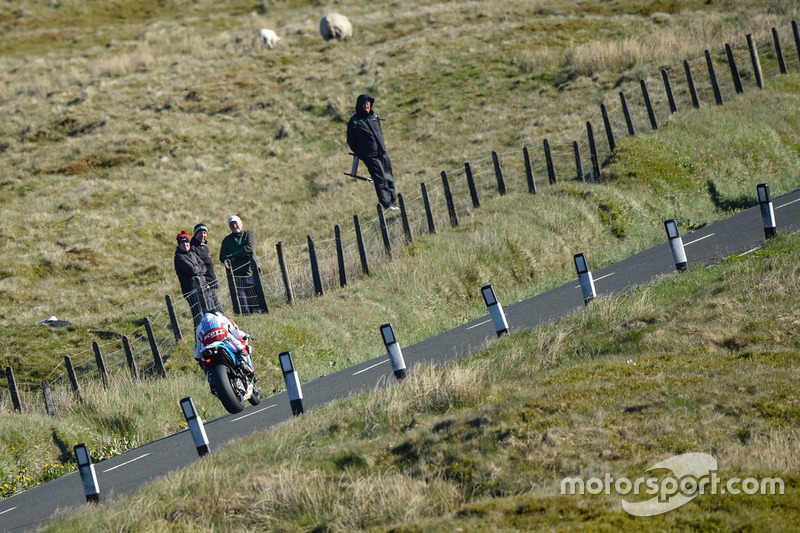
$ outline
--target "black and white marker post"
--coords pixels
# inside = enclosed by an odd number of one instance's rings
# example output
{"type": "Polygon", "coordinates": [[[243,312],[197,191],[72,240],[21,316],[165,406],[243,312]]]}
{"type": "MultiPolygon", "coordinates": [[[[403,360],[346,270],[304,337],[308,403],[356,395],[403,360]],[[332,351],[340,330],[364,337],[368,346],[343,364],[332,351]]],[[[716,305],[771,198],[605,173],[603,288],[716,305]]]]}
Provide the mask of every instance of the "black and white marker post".
{"type": "Polygon", "coordinates": [[[187,397],[180,400],[180,404],[195,444],[198,454],[202,457],[210,452],[209,443],[202,420],[196,408],[192,397],[187,397]]]}
{"type": "Polygon", "coordinates": [[[664,224],[671,248],[676,268],[679,272],[684,272],[688,270],[688,263],[681,237],[678,230],[677,223],[674,219],[665,220],[664,224]]]}
{"type": "Polygon", "coordinates": [[[585,305],[588,305],[596,296],[595,288],[592,276],[584,253],[574,255],[574,260],[584,300],[585,305]]]}
{"type": "Polygon", "coordinates": [[[768,184],[763,183],[758,185],[757,186],[757,191],[764,229],[765,237],[766,239],[773,237],[777,234],[776,229],[776,223],[774,211],[770,196],[768,184]]]}
{"type": "Polygon", "coordinates": [[[504,312],[492,285],[490,284],[481,288],[481,291],[488,310],[493,322],[498,337],[508,333],[508,326],[504,312]]]}
{"type": "Polygon", "coordinates": [[[380,326],[381,333],[394,374],[398,381],[406,378],[406,367],[400,346],[397,340],[391,324],[389,323],[380,326]]]}
{"type": "Polygon", "coordinates": [[[91,503],[95,503],[99,501],[99,487],[93,463],[87,446],[84,442],[73,447],[87,502],[91,503]]]}
{"type": "Polygon", "coordinates": [[[280,354],[279,357],[281,368],[283,373],[293,415],[296,416],[303,414],[304,410],[302,401],[303,397],[302,391],[298,375],[296,371],[291,353],[287,351],[280,354]]]}

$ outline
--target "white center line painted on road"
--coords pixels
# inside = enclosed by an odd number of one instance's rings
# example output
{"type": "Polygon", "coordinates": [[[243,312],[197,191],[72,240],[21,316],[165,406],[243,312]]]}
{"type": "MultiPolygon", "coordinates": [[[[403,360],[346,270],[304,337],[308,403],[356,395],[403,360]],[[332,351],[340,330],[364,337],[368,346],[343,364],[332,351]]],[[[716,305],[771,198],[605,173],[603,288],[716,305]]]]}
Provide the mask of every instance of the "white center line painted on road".
{"type": "Polygon", "coordinates": [[[1,512],[0,511],[0,515],[7,513],[11,511],[12,511],[18,507],[13,507],[1,512]]]}
{"type": "Polygon", "coordinates": [[[466,328],[468,330],[475,328],[487,323],[491,322],[491,319],[487,320],[466,328]]]}
{"type": "Polygon", "coordinates": [[[796,199],[796,200],[791,201],[781,205],[775,207],[776,210],[781,208],[792,204],[798,202],[800,202],[800,199],[796,199]]]}
{"type": "Polygon", "coordinates": [[[702,237],[686,243],[684,243],[684,246],[688,246],[689,245],[700,241],[715,235],[715,233],[710,233],[709,235],[702,237]]]}
{"type": "Polygon", "coordinates": [[[367,371],[389,361],[388,359],[387,359],[375,364],[371,366],[356,372],[352,374],[354,376],[367,371]]]}
{"type": "Polygon", "coordinates": [[[256,414],[258,413],[277,406],[277,404],[273,404],[262,408],[239,417],[231,420],[231,422],[235,422],[239,420],[243,419],[256,414]]]}
{"type": "MultiPolygon", "coordinates": [[[[598,281],[611,276],[615,274],[614,272],[607,274],[598,278],[594,278],[593,281],[598,281]]],[[[581,288],[580,284],[577,286],[573,287],[575,288],[581,288]]]]}
{"type": "Polygon", "coordinates": [[[121,464],[102,471],[102,473],[105,473],[116,469],[134,462],[147,456],[151,453],[147,453],[143,455],[126,462],[121,464]]]}

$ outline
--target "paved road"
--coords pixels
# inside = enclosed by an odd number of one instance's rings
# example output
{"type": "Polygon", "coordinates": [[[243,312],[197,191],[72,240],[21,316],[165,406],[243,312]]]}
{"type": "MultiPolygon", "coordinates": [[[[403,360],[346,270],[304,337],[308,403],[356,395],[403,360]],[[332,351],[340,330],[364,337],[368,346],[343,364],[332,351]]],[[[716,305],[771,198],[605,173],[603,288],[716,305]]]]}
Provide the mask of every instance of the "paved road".
{"type": "MultiPolygon", "coordinates": [[[[143,446],[95,465],[101,497],[135,492],[147,483],[170,471],[182,468],[199,459],[192,438],[187,430],[143,446]]],[[[757,205],[730,218],[682,236],[689,264],[709,264],[729,255],[750,253],[763,245],[764,233],[759,209],[757,205]]],[[[21,531],[37,527],[60,510],[86,504],[79,473],[72,473],[0,502],[0,531],[21,531]]],[[[304,407],[308,410],[354,393],[395,381],[386,354],[303,385],[304,407]]],[[[417,362],[429,361],[447,362],[477,351],[496,338],[495,328],[487,315],[414,345],[401,348],[409,369],[417,362]]],[[[597,271],[593,271],[597,294],[619,294],[676,271],[669,244],[665,243],[597,271]]],[[[258,407],[248,407],[239,415],[229,415],[207,422],[205,426],[212,452],[232,439],[267,429],[293,417],[286,392],[264,399],[258,407]]],[[[504,308],[511,333],[557,319],[583,307],[583,298],[577,280],[504,308]]],[[[773,201],[779,232],[796,231],[800,226],[800,189],[773,201]]]]}

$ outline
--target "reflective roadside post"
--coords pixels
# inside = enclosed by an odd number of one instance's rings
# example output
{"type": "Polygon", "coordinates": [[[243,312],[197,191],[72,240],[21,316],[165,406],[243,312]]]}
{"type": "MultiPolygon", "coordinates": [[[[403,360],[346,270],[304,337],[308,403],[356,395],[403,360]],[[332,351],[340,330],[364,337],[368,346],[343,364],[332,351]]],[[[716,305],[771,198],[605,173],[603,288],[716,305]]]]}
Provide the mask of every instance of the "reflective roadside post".
{"type": "Polygon", "coordinates": [[[497,298],[496,292],[491,284],[481,287],[481,291],[488,310],[493,322],[498,337],[508,333],[508,326],[502,306],[497,298]]]}
{"type": "Polygon", "coordinates": [[[202,420],[196,408],[192,397],[187,397],[180,400],[180,404],[195,444],[198,454],[202,457],[210,452],[209,443],[202,420]]]}
{"type": "Polygon", "coordinates": [[[84,442],[73,447],[87,502],[91,503],[95,503],[99,501],[99,487],[93,463],[87,446],[84,442]]]}
{"type": "Polygon", "coordinates": [[[279,354],[280,365],[283,373],[293,415],[297,416],[304,413],[303,402],[302,404],[303,396],[298,374],[296,371],[291,353],[287,351],[279,354]]]}
{"type": "Polygon", "coordinates": [[[684,272],[688,270],[688,263],[685,252],[683,243],[679,233],[676,221],[673,219],[665,220],[664,224],[671,248],[676,268],[679,272],[684,272]]]}
{"type": "Polygon", "coordinates": [[[596,297],[596,293],[592,276],[584,253],[574,255],[574,260],[584,300],[585,305],[587,305],[596,297]]]}
{"type": "Polygon", "coordinates": [[[391,363],[392,369],[397,380],[403,380],[406,376],[406,367],[402,352],[391,324],[389,323],[380,326],[381,334],[391,363]]]}
{"type": "Polygon", "coordinates": [[[757,185],[757,191],[763,224],[765,236],[766,239],[776,236],[776,223],[774,211],[770,196],[768,184],[764,183],[757,185]]]}

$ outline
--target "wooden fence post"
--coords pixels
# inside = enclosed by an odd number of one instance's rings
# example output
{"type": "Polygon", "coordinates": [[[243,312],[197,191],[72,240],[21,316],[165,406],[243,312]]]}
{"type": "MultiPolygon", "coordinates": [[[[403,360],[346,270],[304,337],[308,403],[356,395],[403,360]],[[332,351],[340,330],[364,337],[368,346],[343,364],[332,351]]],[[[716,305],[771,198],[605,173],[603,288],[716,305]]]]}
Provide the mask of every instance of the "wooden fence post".
{"type": "Polygon", "coordinates": [[[631,117],[629,110],[624,92],[620,91],[619,95],[623,111],[629,135],[634,137],[635,133],[635,129],[631,117]]]}
{"type": "Polygon", "coordinates": [[[276,244],[276,250],[279,262],[279,265],[285,290],[287,304],[293,304],[295,299],[292,285],[288,269],[288,265],[286,259],[284,247],[284,243],[281,241],[276,244]]]}
{"type": "Polygon", "coordinates": [[[556,176],[555,172],[549,143],[548,139],[544,139],[543,144],[547,170],[548,172],[548,180],[550,184],[556,184],[556,176]]]}
{"type": "Polygon", "coordinates": [[[388,229],[382,207],[380,204],[377,204],[377,210],[379,222],[380,229],[384,246],[385,253],[387,257],[391,262],[392,256],[391,245],[388,233],[388,229]]]}
{"type": "Polygon", "coordinates": [[[5,370],[14,409],[20,413],[22,412],[20,399],[15,380],[13,370],[10,366],[7,366],[5,370]]]}
{"type": "Polygon", "coordinates": [[[148,317],[144,317],[144,323],[147,334],[153,357],[157,371],[161,377],[165,377],[166,373],[163,361],[148,317]]]}
{"type": "Polygon", "coordinates": [[[403,195],[400,193],[398,196],[398,203],[400,208],[402,225],[407,244],[411,244],[413,242],[412,235],[403,195]]]}
{"type": "Polygon", "coordinates": [[[663,81],[669,104],[671,115],[677,112],[676,104],[667,72],[664,68],[661,71],[663,81]]]}
{"type": "Polygon", "coordinates": [[[458,227],[458,221],[457,214],[456,212],[452,194],[450,189],[449,182],[446,172],[442,170],[441,175],[450,221],[452,227],[458,227]]]}
{"type": "Polygon", "coordinates": [[[785,75],[787,72],[786,67],[782,51],[778,33],[776,28],[772,28],[772,32],[775,49],[779,65],[780,73],[785,75]]]}
{"type": "Polygon", "coordinates": [[[47,379],[43,379],[41,385],[47,414],[52,417],[56,416],[54,405],[52,399],[49,383],[48,383],[47,379]]]}
{"type": "Polygon", "coordinates": [[[318,266],[314,242],[311,236],[307,234],[307,241],[309,257],[314,288],[315,295],[323,295],[323,289],[318,266]]]}
{"type": "Polygon", "coordinates": [[[524,163],[529,192],[530,193],[535,195],[537,192],[533,172],[529,154],[527,147],[523,147],[524,163]]]}
{"type": "Polygon", "coordinates": [[[260,277],[260,270],[257,264],[256,258],[254,254],[250,254],[250,262],[251,270],[254,282],[254,287],[258,304],[260,310],[266,314],[270,313],[269,311],[260,277]]]}
{"type": "Polygon", "coordinates": [[[138,372],[136,364],[130,344],[129,340],[127,336],[122,337],[123,346],[126,356],[126,358],[131,375],[134,380],[138,378],[138,372]]]}
{"type": "Polygon", "coordinates": [[[497,153],[494,150],[492,153],[493,162],[497,181],[498,185],[498,190],[501,196],[506,194],[506,189],[502,169],[500,165],[499,160],[497,153]]]}
{"type": "Polygon", "coordinates": [[[757,86],[760,90],[764,87],[761,67],[757,49],[751,34],[747,34],[747,41],[753,68],[754,73],[756,80],[757,86]]]}
{"type": "Polygon", "coordinates": [[[180,342],[182,335],[181,331],[174,309],[173,303],[170,295],[168,293],[165,297],[166,304],[170,320],[171,325],[175,338],[176,342],[180,342]]]}
{"type": "Polygon", "coordinates": [[[95,356],[96,362],[98,369],[99,377],[104,389],[108,389],[108,378],[105,364],[104,359],[100,350],[98,343],[95,341],[93,341],[92,346],[95,356]]]}
{"type": "Polygon", "coordinates": [[[429,234],[435,234],[436,230],[434,220],[428,195],[427,190],[425,183],[421,183],[421,190],[423,198],[424,208],[425,208],[429,234]]]}
{"type": "Polygon", "coordinates": [[[67,369],[68,374],[76,400],[80,402],[82,400],[79,385],[72,362],[70,356],[65,356],[65,365],[67,369]]]}
{"type": "Polygon", "coordinates": [[[657,130],[658,128],[656,118],[651,102],[647,88],[645,80],[640,80],[640,84],[643,96],[648,114],[652,130],[657,130]]]}
{"type": "Polygon", "coordinates": [[[798,26],[795,20],[791,22],[793,34],[795,42],[796,50],[798,54],[798,58],[800,61],[800,32],[798,32],[798,26]]]}
{"type": "Polygon", "coordinates": [[[610,151],[613,152],[616,146],[615,144],[615,140],[606,106],[603,104],[601,104],[601,112],[607,136],[610,151]]]}
{"type": "Polygon", "coordinates": [[[736,93],[739,94],[743,93],[743,90],[738,70],[732,50],[731,46],[727,42],[725,45],[726,53],[736,93]]]}
{"type": "Polygon", "coordinates": [[[715,98],[716,104],[719,106],[723,105],[723,100],[717,80],[713,64],[712,59],[708,50],[704,50],[708,70],[715,98]]]}
{"type": "Polygon", "coordinates": [[[480,207],[480,202],[477,190],[471,168],[470,164],[467,162],[465,165],[465,171],[473,207],[478,208],[480,207]]]}
{"type": "Polygon", "coordinates": [[[687,80],[687,84],[689,89],[694,109],[699,109],[700,106],[698,96],[696,90],[688,61],[684,60],[684,68],[687,80]]]}
{"type": "Polygon", "coordinates": [[[192,278],[192,285],[194,288],[196,301],[198,302],[199,308],[199,314],[193,313],[195,320],[195,327],[199,324],[198,315],[201,320],[203,315],[209,312],[209,307],[205,292],[199,277],[197,276],[192,278]]]}
{"type": "Polygon", "coordinates": [[[336,224],[334,228],[337,256],[337,262],[339,277],[339,281],[340,287],[344,287],[347,285],[346,270],[343,248],[341,237],[340,227],[336,224]]]}
{"type": "Polygon", "coordinates": [[[359,254],[363,273],[369,277],[370,274],[367,257],[363,239],[363,237],[358,215],[354,215],[354,224],[359,254]]]}
{"type": "Polygon", "coordinates": [[[587,121],[587,134],[590,150],[590,154],[592,166],[593,176],[593,181],[596,181],[600,179],[600,168],[598,155],[595,142],[595,138],[593,132],[593,128],[591,122],[587,121]]]}
{"type": "Polygon", "coordinates": [[[578,142],[573,140],[573,150],[575,159],[576,167],[577,179],[581,180],[585,183],[585,177],[583,172],[582,163],[578,142]]]}

